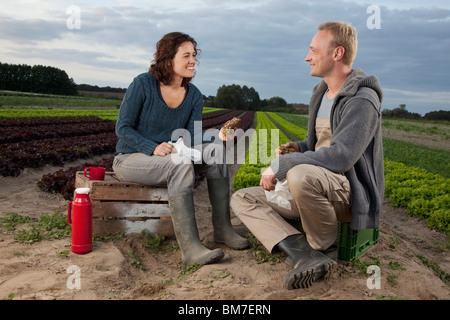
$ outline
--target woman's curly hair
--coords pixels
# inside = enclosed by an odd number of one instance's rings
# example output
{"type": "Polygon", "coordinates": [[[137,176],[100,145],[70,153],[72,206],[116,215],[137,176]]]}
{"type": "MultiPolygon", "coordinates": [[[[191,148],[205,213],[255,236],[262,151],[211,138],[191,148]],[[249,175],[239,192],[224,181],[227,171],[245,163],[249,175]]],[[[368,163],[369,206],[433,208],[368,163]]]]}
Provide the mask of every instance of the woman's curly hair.
{"type": "MultiPolygon", "coordinates": [[[[156,51],[154,55],[154,59],[151,64],[149,72],[152,72],[156,79],[165,85],[169,85],[172,83],[174,74],[172,61],[176,54],[180,45],[185,42],[190,42],[193,44],[196,56],[196,61],[201,49],[197,49],[197,42],[193,38],[186,34],[179,32],[173,32],[165,35],[156,45],[156,51]]],[[[193,78],[184,78],[182,82],[181,86],[186,86],[193,78]]]]}

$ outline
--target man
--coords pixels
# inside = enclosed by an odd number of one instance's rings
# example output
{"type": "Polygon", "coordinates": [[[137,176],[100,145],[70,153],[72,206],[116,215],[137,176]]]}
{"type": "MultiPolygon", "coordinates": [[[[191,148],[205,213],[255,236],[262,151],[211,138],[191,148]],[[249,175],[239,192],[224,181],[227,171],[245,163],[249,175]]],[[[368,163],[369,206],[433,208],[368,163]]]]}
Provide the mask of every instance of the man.
{"type": "Polygon", "coordinates": [[[306,140],[289,143],[283,146],[294,148],[297,152],[278,156],[263,173],[259,187],[243,189],[236,192],[231,199],[231,208],[270,253],[278,249],[287,255],[286,263],[294,269],[285,276],[286,289],[306,288],[319,278],[328,279],[336,266],[338,221],[349,222],[351,227],[356,230],[378,227],[384,191],[384,171],[381,126],[381,108],[382,92],[378,79],[372,75],[368,77],[359,69],[353,70],[352,66],[357,50],[357,33],[353,26],[339,22],[329,22],[320,25],[310,45],[310,50],[305,60],[311,65],[311,75],[324,79],[314,88],[309,108],[308,134],[306,140]],[[277,181],[286,180],[293,199],[290,211],[266,200],[265,191],[273,190],[277,181]],[[300,219],[305,236],[285,219],[300,219]]]}

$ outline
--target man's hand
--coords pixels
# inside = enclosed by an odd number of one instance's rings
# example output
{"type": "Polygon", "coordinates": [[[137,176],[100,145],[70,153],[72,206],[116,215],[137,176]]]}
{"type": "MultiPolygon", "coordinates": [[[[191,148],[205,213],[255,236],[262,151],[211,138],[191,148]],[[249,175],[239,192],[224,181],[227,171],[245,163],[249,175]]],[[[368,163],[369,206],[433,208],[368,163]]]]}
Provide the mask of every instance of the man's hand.
{"type": "Polygon", "coordinates": [[[280,156],[284,154],[281,152],[281,148],[291,148],[295,150],[295,152],[300,152],[299,145],[297,143],[293,142],[289,142],[289,143],[284,144],[279,147],[277,147],[276,152],[277,156],[280,156]]]}
{"type": "Polygon", "coordinates": [[[170,144],[166,142],[163,142],[163,143],[157,146],[154,151],[153,154],[157,156],[166,156],[166,155],[171,153],[173,149],[173,146],[170,144]]]}
{"type": "Polygon", "coordinates": [[[274,190],[276,185],[276,177],[271,167],[268,167],[263,173],[261,178],[260,185],[264,190],[269,191],[274,190]]]}

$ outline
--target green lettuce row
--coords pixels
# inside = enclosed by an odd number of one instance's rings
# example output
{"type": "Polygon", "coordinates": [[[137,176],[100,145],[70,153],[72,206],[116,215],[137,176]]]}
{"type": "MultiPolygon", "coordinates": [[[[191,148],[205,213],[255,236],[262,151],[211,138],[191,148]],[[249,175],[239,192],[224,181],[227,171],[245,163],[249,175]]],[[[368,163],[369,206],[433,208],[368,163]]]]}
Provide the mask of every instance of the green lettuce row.
{"type": "Polygon", "coordinates": [[[273,112],[267,112],[271,118],[290,133],[296,137],[301,141],[306,139],[307,130],[304,129],[292,123],[273,112]]]}
{"type": "MultiPolygon", "coordinates": [[[[104,119],[116,121],[119,111],[118,109],[114,110],[100,110],[92,109],[94,110],[78,109],[41,109],[0,109],[0,119],[32,118],[53,118],[76,117],[82,117],[95,116],[104,119]]],[[[213,112],[219,111],[224,109],[217,108],[213,108],[205,107],[203,110],[203,114],[207,114],[213,112]]]]}
{"type": "Polygon", "coordinates": [[[77,110],[61,109],[0,109],[0,119],[32,118],[53,118],[76,117],[89,117],[93,116],[109,120],[116,120],[119,110],[87,110],[81,109],[77,110]]]}
{"type": "Polygon", "coordinates": [[[222,108],[208,107],[204,107],[203,110],[203,114],[206,114],[218,111],[224,110],[226,110],[222,108]]]}
{"type": "Polygon", "coordinates": [[[278,113],[276,114],[280,116],[284,119],[293,124],[306,130],[308,130],[308,126],[309,118],[308,116],[300,115],[289,113],[278,113]]]}
{"type": "Polygon", "coordinates": [[[450,156],[450,151],[443,149],[429,147],[409,142],[402,141],[384,137],[383,142],[384,154],[385,158],[391,161],[400,162],[412,167],[420,167],[432,173],[438,174],[446,178],[450,178],[450,164],[448,160],[450,156]]]}
{"type": "Polygon", "coordinates": [[[269,162],[276,157],[274,150],[279,145],[289,142],[289,140],[284,133],[279,130],[275,124],[270,120],[264,112],[257,112],[257,126],[248,150],[246,154],[245,163],[242,164],[233,179],[233,187],[236,191],[243,188],[258,186],[260,182],[262,169],[269,166],[269,162]],[[278,130],[279,136],[279,141],[272,141],[271,137],[272,129],[278,130]],[[262,141],[260,141],[260,135],[262,135],[265,128],[267,135],[267,141],[264,141],[264,136],[261,137],[262,141]],[[261,152],[265,160],[261,163],[261,152]],[[260,150],[266,146],[266,150],[260,150]]]}
{"type": "Polygon", "coordinates": [[[407,166],[401,163],[385,160],[385,176],[386,184],[385,195],[394,207],[404,207],[409,215],[414,216],[426,221],[428,226],[441,232],[448,234],[450,233],[450,185],[449,180],[437,174],[430,173],[426,170],[420,168],[407,166]]]}

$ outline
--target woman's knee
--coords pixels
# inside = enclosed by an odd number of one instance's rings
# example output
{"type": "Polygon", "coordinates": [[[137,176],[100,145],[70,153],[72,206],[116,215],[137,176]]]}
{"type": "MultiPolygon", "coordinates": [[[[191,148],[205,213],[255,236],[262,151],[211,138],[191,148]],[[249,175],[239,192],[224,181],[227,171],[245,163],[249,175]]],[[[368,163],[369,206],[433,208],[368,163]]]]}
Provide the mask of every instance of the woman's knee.
{"type": "Polygon", "coordinates": [[[178,165],[171,166],[167,174],[167,179],[169,184],[181,185],[187,187],[191,188],[194,184],[195,180],[195,172],[193,164],[176,164],[178,165]]]}
{"type": "Polygon", "coordinates": [[[194,164],[176,164],[169,169],[169,174],[173,176],[182,176],[187,178],[191,177],[194,178],[195,176],[194,164]]]}

